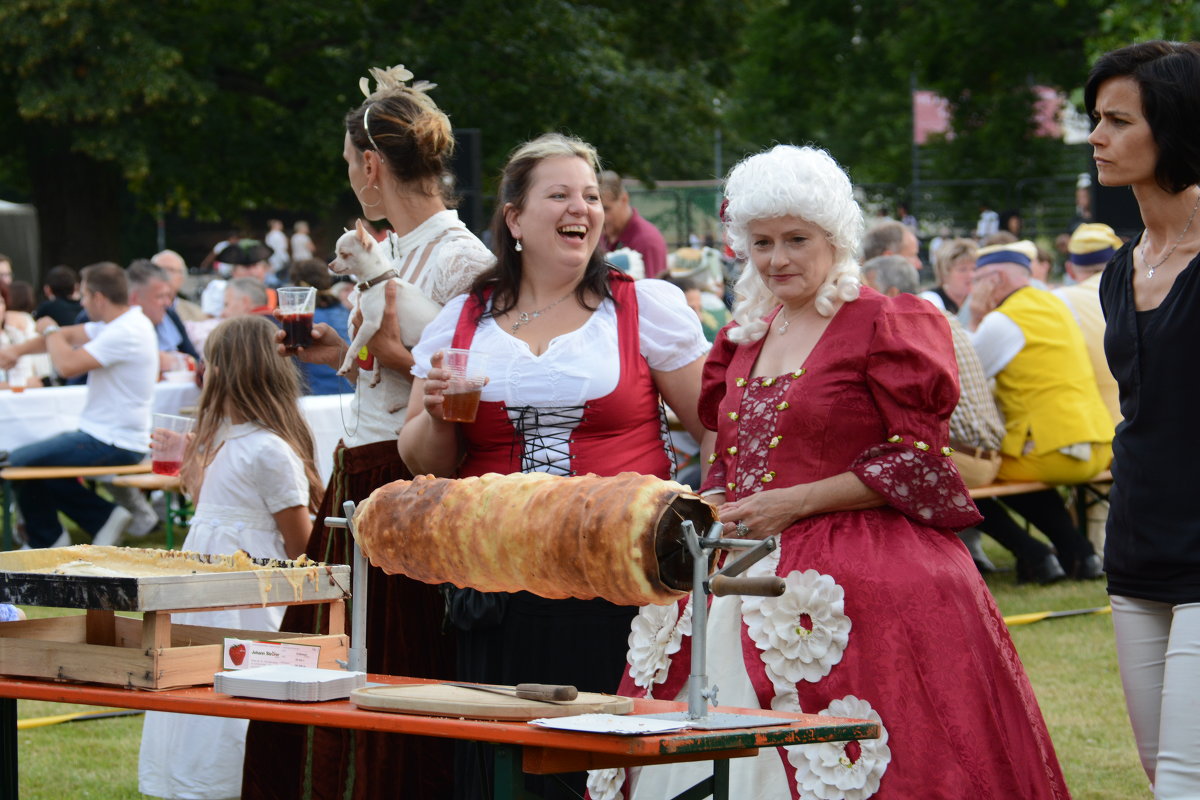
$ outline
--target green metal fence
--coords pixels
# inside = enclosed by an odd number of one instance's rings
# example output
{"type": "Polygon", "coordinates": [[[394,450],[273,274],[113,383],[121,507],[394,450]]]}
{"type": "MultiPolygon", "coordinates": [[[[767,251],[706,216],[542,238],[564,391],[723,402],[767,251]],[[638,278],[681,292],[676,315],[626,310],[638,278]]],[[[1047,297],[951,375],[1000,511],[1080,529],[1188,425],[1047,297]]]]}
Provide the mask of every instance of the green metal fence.
{"type": "MultiPolygon", "coordinates": [[[[1078,176],[1073,174],[1010,181],[995,179],[929,180],[905,186],[890,184],[859,184],[854,187],[869,227],[873,219],[895,215],[898,205],[904,204],[918,221],[920,238],[925,241],[940,235],[973,235],[979,217],[981,201],[997,212],[1016,210],[1023,220],[1022,237],[1049,240],[1066,231],[1075,213],[1075,186],[1078,176]]],[[[720,181],[660,183],[653,189],[629,188],[631,202],[641,215],[660,229],[670,249],[688,246],[694,235],[703,243],[708,239],[720,246],[721,227],[718,215],[721,198],[720,181]]]]}

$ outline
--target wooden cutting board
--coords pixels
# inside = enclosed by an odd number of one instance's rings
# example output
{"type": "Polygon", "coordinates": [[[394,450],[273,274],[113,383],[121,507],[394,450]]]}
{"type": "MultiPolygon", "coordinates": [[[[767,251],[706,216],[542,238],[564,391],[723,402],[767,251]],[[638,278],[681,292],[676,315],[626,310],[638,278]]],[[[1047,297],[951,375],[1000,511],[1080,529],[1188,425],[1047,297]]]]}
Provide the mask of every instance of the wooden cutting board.
{"type": "Polygon", "coordinates": [[[589,713],[627,714],[633,709],[633,699],[597,693],[581,692],[574,701],[553,703],[506,696],[458,686],[430,683],[369,687],[355,690],[350,697],[351,702],[362,708],[380,711],[491,720],[527,720],[546,717],[558,717],[589,713]]]}

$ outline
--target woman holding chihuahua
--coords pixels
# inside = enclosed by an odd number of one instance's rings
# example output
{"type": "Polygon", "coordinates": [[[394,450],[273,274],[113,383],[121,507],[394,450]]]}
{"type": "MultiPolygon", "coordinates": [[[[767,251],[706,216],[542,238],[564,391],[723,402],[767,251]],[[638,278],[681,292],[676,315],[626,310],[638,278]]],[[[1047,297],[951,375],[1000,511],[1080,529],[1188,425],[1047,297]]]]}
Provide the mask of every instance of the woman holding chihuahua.
{"type": "MultiPolygon", "coordinates": [[[[367,99],[347,115],[343,154],[348,180],[368,220],[386,219],[394,231],[382,243],[395,273],[439,306],[468,289],[475,277],[491,265],[493,257],[448,206],[447,180],[454,142],[449,121],[426,92],[434,86],[422,81],[411,84],[412,74],[402,66],[369,70],[377,85],[371,93],[367,77],[359,83],[367,99]]],[[[389,798],[395,795],[395,780],[403,781],[415,796],[437,796],[452,783],[450,745],[447,740],[358,732],[354,737],[340,729],[318,728],[311,737],[300,727],[256,722],[249,731],[243,798],[299,797],[305,772],[312,774],[313,796],[343,796],[343,787],[355,783],[355,798],[389,798]],[[277,769],[279,760],[298,768],[277,769]],[[375,777],[386,766],[390,778],[375,777]]],[[[401,340],[394,282],[387,282],[385,307],[378,331],[359,352],[348,377],[356,388],[345,422],[346,434],[335,451],[333,471],[307,553],[322,562],[351,563],[351,544],[345,531],[325,529],[323,518],[341,515],[344,501],[361,501],[382,484],[410,477],[396,451],[396,433],[404,422],[412,355],[401,340]]],[[[442,631],[443,600],[437,589],[401,576],[388,576],[373,566],[369,573],[368,668],[370,672],[431,678],[453,678],[453,639],[442,631]]],[[[313,345],[285,355],[340,369],[349,344],[325,324],[313,328],[313,345]]],[[[326,624],[315,605],[290,608],[285,620],[286,630],[315,632],[326,624]]],[[[352,294],[350,340],[363,322],[358,288],[352,294]]]]}
{"type": "MultiPolygon", "coordinates": [[[[412,471],[453,477],[539,471],[560,475],[633,471],[669,478],[672,468],[662,440],[661,394],[693,436],[701,435],[696,409],[703,357],[708,348],[697,318],[677,288],[663,281],[634,281],[606,264],[596,248],[604,220],[597,179],[598,159],[591,145],[557,134],[546,134],[516,149],[503,173],[492,230],[498,265],[477,280],[470,294],[453,299],[426,329],[415,355],[413,401],[398,445],[412,471]],[[450,346],[488,353],[488,379],[474,424],[446,422],[442,406],[448,375],[441,367],[441,351],[450,346]]],[[[459,679],[507,684],[526,681],[571,684],[583,691],[613,692],[622,672],[630,623],[638,611],[599,600],[550,600],[521,592],[474,598],[492,604],[494,613],[484,620],[469,603],[451,602],[451,620],[460,630],[459,679]]],[[[479,781],[473,759],[461,765],[472,785],[457,787],[467,797],[479,781]]],[[[535,790],[544,798],[561,797],[562,787],[552,781],[535,790]]],[[[582,775],[574,781],[581,794],[582,775]]]]}
{"type": "MultiPolygon", "coordinates": [[[[197,505],[183,548],[190,551],[218,555],[246,551],[252,558],[293,559],[303,554],[311,529],[310,513],[319,503],[323,489],[313,459],[313,438],[298,406],[300,387],[295,367],[274,354],[275,325],[260,316],[241,316],[221,322],[206,340],[207,370],[197,412],[197,427],[184,452],[183,482],[197,505]]],[[[154,797],[214,799],[236,797],[240,793],[246,720],[147,711],[145,718],[139,763],[139,790],[154,797]]],[[[283,606],[174,614],[174,623],[241,630],[272,631],[280,629],[283,606]]],[[[160,429],[154,436],[172,435],[160,429]]]]}

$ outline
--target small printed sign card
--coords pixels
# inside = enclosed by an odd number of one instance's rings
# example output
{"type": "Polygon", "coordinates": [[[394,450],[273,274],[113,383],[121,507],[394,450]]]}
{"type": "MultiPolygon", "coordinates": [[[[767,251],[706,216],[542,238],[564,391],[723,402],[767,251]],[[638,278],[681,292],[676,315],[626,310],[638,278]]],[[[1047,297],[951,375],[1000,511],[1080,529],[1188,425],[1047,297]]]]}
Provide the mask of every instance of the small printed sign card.
{"type": "Polygon", "coordinates": [[[227,670],[236,670],[275,665],[316,668],[319,661],[320,649],[319,645],[304,645],[239,639],[233,638],[224,638],[223,668],[227,670]]]}

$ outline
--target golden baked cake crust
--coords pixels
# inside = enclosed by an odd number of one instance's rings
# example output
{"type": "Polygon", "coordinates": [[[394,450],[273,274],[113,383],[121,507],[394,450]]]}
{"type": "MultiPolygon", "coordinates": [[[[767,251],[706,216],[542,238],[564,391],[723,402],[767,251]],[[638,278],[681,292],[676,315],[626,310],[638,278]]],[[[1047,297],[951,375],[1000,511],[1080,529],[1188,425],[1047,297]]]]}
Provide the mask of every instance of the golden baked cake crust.
{"type": "Polygon", "coordinates": [[[446,479],[423,476],[382,486],[358,506],[354,518],[356,538],[368,560],[390,573],[401,573],[427,583],[448,582],[485,591],[527,591],[549,598],[603,598],[621,605],[665,604],[679,599],[684,593],[667,585],[660,576],[656,547],[656,529],[663,514],[676,514],[670,505],[682,497],[702,502],[687,486],[634,472],[608,477],[591,475],[563,477],[539,473],[502,475],[492,473],[477,477],[446,479]]]}

